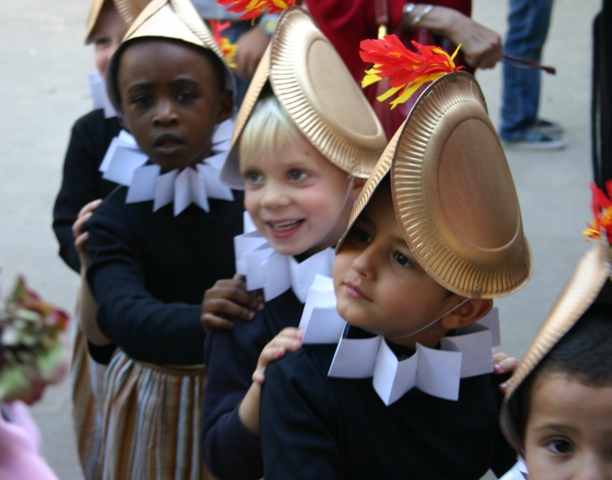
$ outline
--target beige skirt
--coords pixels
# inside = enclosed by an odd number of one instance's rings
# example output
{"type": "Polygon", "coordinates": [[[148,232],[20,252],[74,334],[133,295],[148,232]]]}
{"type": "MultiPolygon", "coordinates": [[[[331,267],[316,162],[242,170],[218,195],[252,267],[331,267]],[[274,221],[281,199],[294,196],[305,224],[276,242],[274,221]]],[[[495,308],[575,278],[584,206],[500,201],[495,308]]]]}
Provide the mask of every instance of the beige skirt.
{"type": "Polygon", "coordinates": [[[102,438],[102,409],[104,398],[104,382],[106,367],[93,361],[89,355],[86,339],[79,327],[78,320],[75,316],[74,323],[72,349],[71,376],[72,416],[79,460],[85,480],[99,480],[103,477],[99,460],[102,438]]]}
{"type": "Polygon", "coordinates": [[[104,480],[200,480],[208,478],[202,466],[200,451],[200,427],[205,381],[204,366],[182,367],[162,367],[135,361],[121,351],[116,351],[109,365],[106,374],[106,393],[104,405],[104,423],[101,456],[104,480]]]}

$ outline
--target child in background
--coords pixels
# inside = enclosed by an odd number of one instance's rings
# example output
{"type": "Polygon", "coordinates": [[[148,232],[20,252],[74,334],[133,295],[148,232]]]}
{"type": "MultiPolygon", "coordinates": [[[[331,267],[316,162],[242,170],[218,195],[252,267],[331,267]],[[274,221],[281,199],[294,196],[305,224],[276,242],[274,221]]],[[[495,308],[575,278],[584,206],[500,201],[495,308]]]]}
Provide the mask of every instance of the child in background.
{"type": "MultiPolygon", "coordinates": [[[[581,259],[550,313],[531,344],[512,378],[502,412],[501,422],[504,433],[526,464],[526,469],[517,466],[503,480],[525,479],[534,480],[565,480],[581,478],[612,479],[612,338],[612,284],[609,267],[611,251],[608,242],[602,240],[581,259]]],[[[612,229],[610,225],[596,234],[612,238],[612,229]]]]}
{"type": "MultiPolygon", "coordinates": [[[[111,140],[119,134],[121,127],[118,118],[102,104],[76,121],[73,127],[64,163],[62,184],[55,203],[53,213],[53,228],[60,245],[60,255],[69,267],[79,274],[80,266],[79,257],[74,245],[75,239],[72,232],[72,227],[82,207],[94,200],[104,198],[116,187],[115,183],[102,179],[102,173],[98,171],[111,140]]],[[[127,31],[129,19],[121,17],[114,0],[94,0],[88,17],[85,45],[94,45],[94,58],[97,72],[102,79],[106,73],[107,64],[127,31]]]]}
{"type": "MultiPolygon", "coordinates": [[[[75,121],[64,162],[62,185],[55,202],[53,213],[53,228],[60,245],[60,255],[69,267],[79,273],[83,265],[75,248],[75,239],[82,244],[86,239],[86,234],[82,235],[81,226],[90,217],[90,213],[117,185],[113,182],[103,179],[99,168],[111,141],[121,130],[119,120],[103,94],[94,110],[75,121]],[[83,215],[77,220],[78,214],[83,207],[83,215]]],[[[100,478],[98,459],[100,444],[101,413],[99,403],[102,392],[104,368],[95,364],[88,356],[86,342],[81,331],[75,321],[71,373],[73,410],[72,414],[78,448],[79,459],[85,478],[89,480],[100,478]]],[[[97,75],[90,75],[93,93],[104,93],[103,79],[109,60],[127,31],[128,26],[148,0],[93,0],[87,24],[85,45],[93,45],[97,75]]]]}
{"type": "MultiPolygon", "coordinates": [[[[385,145],[384,133],[372,110],[331,45],[315,26],[308,14],[298,7],[283,11],[269,48],[256,72],[238,115],[231,153],[222,173],[223,180],[234,188],[245,188],[245,206],[260,234],[241,236],[237,241],[256,239],[259,248],[241,256],[237,247],[238,265],[242,260],[250,265],[244,272],[249,283],[257,275],[266,277],[253,288],[263,288],[266,304],[251,322],[236,321],[231,329],[213,329],[207,334],[205,350],[207,377],[202,439],[205,462],[213,475],[225,479],[260,479],[263,475],[258,429],[259,384],[252,382],[252,375],[263,347],[286,327],[292,327],[286,333],[299,348],[298,324],[306,294],[316,273],[329,274],[333,260],[333,247],[344,230],[354,201],[385,145]]],[[[236,317],[244,310],[246,319],[253,299],[245,293],[242,279],[220,282],[207,294],[203,307],[203,317],[211,317],[215,326],[228,326],[229,321],[218,314],[235,286],[245,295],[230,298],[244,305],[232,304],[222,312],[236,317]]]]}
{"type": "Polygon", "coordinates": [[[109,97],[149,162],[145,165],[110,164],[107,170],[119,172],[129,179],[129,187],[118,187],[96,210],[87,225],[90,236],[85,246],[93,261],[87,270],[87,281],[98,306],[97,321],[107,343],[89,348],[94,358],[107,364],[102,460],[104,479],[201,479],[204,475],[197,445],[204,380],[202,360],[203,331],[199,321],[202,295],[218,279],[234,274],[232,238],[241,231],[242,195],[220,184],[218,177],[227,152],[218,137],[225,138],[233,110],[231,75],[210,32],[187,0],[153,0],[134,22],[108,65],[107,84],[109,97]]]}
{"type": "Polygon", "coordinates": [[[307,345],[267,366],[261,397],[261,439],[266,479],[349,479],[396,478],[479,479],[491,468],[498,474],[513,466],[514,453],[499,431],[498,416],[501,398],[491,359],[492,333],[476,322],[490,311],[493,298],[513,293],[526,283],[531,273],[531,253],[523,233],[519,204],[503,150],[487,113],[482,93],[473,77],[461,71],[444,75],[427,87],[415,104],[407,120],[388,145],[356,203],[349,229],[337,246],[333,277],[338,313],[348,323],[338,344],[307,345]]]}

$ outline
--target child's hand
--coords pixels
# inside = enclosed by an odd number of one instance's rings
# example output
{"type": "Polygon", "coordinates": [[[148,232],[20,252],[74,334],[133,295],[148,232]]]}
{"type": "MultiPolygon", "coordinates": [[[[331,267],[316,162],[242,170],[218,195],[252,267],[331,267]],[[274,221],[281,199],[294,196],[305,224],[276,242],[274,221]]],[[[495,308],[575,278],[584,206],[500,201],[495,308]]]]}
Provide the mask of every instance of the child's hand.
{"type": "MultiPolygon", "coordinates": [[[[493,355],[494,366],[494,370],[495,374],[500,375],[508,373],[512,373],[518,365],[519,361],[515,358],[508,355],[500,352],[493,355]]],[[[499,385],[500,390],[504,393],[507,389],[511,380],[509,380],[499,385]]]]}
{"type": "Polygon", "coordinates": [[[300,349],[302,345],[302,340],[304,333],[303,329],[291,327],[286,327],[280,332],[265,346],[260,355],[256,369],[251,379],[256,383],[260,385],[264,383],[265,377],[264,373],[267,365],[271,362],[283,357],[287,351],[296,351],[300,349]]]}
{"type": "Polygon", "coordinates": [[[248,292],[246,289],[245,280],[242,275],[237,274],[230,280],[220,280],[212,287],[205,292],[202,304],[202,310],[200,320],[205,330],[212,328],[217,328],[228,329],[232,328],[232,321],[222,316],[223,315],[233,318],[238,318],[244,320],[251,320],[255,317],[255,312],[263,310],[264,306],[263,298],[259,292],[248,292]]]}
{"type": "Polygon", "coordinates": [[[253,382],[239,406],[238,413],[241,422],[245,428],[253,434],[258,436],[260,432],[259,417],[260,405],[261,387],[264,382],[264,372],[267,365],[271,362],[279,359],[288,351],[297,351],[302,345],[302,341],[304,330],[292,327],[287,327],[277,334],[263,349],[259,357],[256,369],[252,376],[253,382]]]}
{"type": "Polygon", "coordinates": [[[72,229],[75,240],[75,245],[77,252],[78,252],[82,267],[87,268],[91,262],[91,257],[85,249],[85,244],[89,236],[89,232],[83,232],[83,227],[87,221],[91,218],[93,212],[102,202],[101,198],[88,203],[81,209],[73,226],[72,229]]]}

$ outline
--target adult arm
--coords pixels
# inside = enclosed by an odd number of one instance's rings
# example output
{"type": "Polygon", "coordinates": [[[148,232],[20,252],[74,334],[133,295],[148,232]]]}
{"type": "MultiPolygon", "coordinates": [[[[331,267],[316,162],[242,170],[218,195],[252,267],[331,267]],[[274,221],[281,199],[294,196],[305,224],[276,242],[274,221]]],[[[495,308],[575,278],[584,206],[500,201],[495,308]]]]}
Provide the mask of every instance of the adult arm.
{"type": "Polygon", "coordinates": [[[419,21],[417,25],[412,25],[413,21],[419,17],[428,8],[427,4],[416,4],[414,11],[407,15],[403,16],[402,25],[406,31],[423,28],[428,30],[437,35],[448,38],[454,45],[461,45],[461,51],[467,64],[474,68],[492,68],[502,59],[502,43],[500,34],[476,22],[466,15],[452,8],[436,6],[419,21]]]}

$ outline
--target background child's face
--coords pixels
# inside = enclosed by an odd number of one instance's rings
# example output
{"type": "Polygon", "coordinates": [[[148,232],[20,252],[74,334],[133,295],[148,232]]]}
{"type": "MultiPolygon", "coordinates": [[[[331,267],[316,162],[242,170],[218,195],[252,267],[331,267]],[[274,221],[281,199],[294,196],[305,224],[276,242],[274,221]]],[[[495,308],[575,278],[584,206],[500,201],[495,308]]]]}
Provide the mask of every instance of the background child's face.
{"type": "Polygon", "coordinates": [[[106,0],[99,14],[98,18],[90,36],[90,40],[94,45],[94,60],[98,71],[100,75],[105,76],[109,60],[120,44],[127,31],[128,26],[121,17],[112,0],[106,0]]]}
{"type": "Polygon", "coordinates": [[[375,334],[383,335],[395,343],[414,347],[417,341],[424,345],[433,347],[446,332],[438,322],[422,332],[406,339],[396,340],[391,338],[409,334],[425,326],[450,310],[458,303],[458,297],[451,296],[424,271],[414,259],[406,244],[395,216],[389,189],[382,184],[352,227],[336,256],[333,273],[338,312],[347,322],[375,334]]]}
{"type": "Polygon", "coordinates": [[[257,228],[277,252],[288,255],[314,254],[335,244],[346,227],[353,202],[359,192],[362,181],[351,182],[347,173],[334,165],[315,150],[304,138],[279,151],[266,155],[261,155],[256,159],[240,159],[240,168],[245,184],[245,208],[250,214],[257,228]]]}
{"type": "Polygon", "coordinates": [[[529,473],[529,480],[612,479],[612,387],[603,387],[586,385],[570,378],[566,374],[550,372],[542,374],[533,384],[531,395],[529,417],[526,424],[525,443],[525,458],[529,473]]]}
{"type": "Polygon", "coordinates": [[[216,124],[230,117],[232,109],[231,93],[225,91],[221,92],[216,72],[210,60],[195,47],[167,40],[152,39],[138,42],[128,46],[121,56],[118,77],[118,84],[124,121],[140,147],[154,163],[160,165],[164,171],[195,164],[211,154],[212,138],[216,124]]]}

